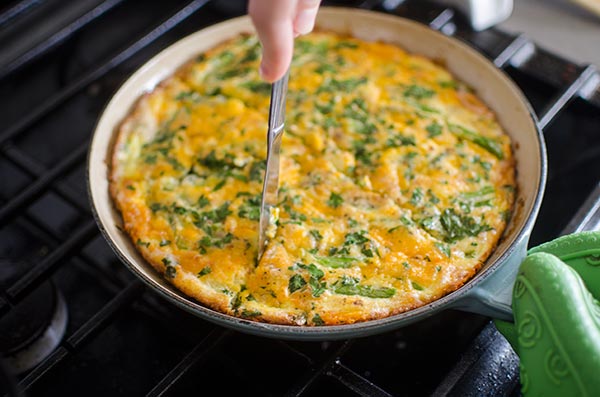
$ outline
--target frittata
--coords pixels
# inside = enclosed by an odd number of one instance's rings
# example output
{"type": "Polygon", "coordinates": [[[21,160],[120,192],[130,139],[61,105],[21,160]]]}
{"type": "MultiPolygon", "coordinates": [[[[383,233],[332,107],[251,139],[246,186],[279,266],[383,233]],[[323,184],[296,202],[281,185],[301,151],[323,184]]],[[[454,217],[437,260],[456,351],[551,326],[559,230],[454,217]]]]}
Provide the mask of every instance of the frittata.
{"type": "Polygon", "coordinates": [[[266,138],[270,85],[260,80],[257,72],[261,48],[255,35],[240,35],[196,57],[140,100],[119,129],[113,152],[110,180],[111,195],[123,218],[123,227],[145,259],[181,291],[212,309],[243,318],[273,323],[312,326],[346,324],[380,318],[420,307],[462,286],[476,273],[498,242],[509,219],[515,196],[515,170],[510,141],[488,107],[467,87],[438,64],[388,43],[364,41],[327,32],[318,32],[296,39],[289,84],[276,227],[262,258],[257,260],[259,211],[266,154],[266,138]]]}

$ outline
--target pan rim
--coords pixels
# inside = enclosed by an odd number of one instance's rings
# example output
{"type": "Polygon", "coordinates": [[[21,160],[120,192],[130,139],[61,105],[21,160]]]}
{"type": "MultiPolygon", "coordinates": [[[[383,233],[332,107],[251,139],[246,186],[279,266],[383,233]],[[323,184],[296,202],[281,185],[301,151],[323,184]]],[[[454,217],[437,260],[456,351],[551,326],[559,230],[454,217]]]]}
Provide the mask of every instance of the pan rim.
{"type": "MultiPolygon", "coordinates": [[[[454,291],[429,303],[409,311],[374,320],[341,325],[331,325],[318,327],[274,324],[243,319],[216,311],[205,306],[172,287],[161,284],[140,269],[142,265],[130,260],[124,253],[125,249],[114,240],[106,228],[107,223],[113,219],[104,219],[98,210],[97,201],[101,199],[93,189],[92,162],[98,128],[106,113],[118,94],[129,81],[153,64],[172,48],[183,41],[188,40],[211,28],[249,18],[246,16],[233,18],[202,29],[178,40],[155,55],[138,68],[121,86],[109,101],[101,112],[95,127],[87,158],[87,189],[94,218],[103,236],[120,260],[138,277],[161,295],[179,307],[214,323],[252,334],[283,339],[306,340],[326,340],[365,336],[400,327],[432,315],[450,306],[489,277],[510,258],[517,248],[527,243],[541,205],[546,182],[547,168],[547,160],[545,143],[539,123],[532,106],[518,87],[503,70],[496,68],[487,58],[467,44],[453,37],[449,37],[418,22],[404,18],[374,11],[340,7],[322,7],[321,12],[325,14],[346,13],[366,14],[370,17],[399,20],[406,24],[428,29],[429,33],[449,42],[493,68],[496,77],[509,87],[512,93],[528,111],[536,136],[538,152],[536,154],[540,160],[540,171],[531,208],[523,210],[525,219],[523,226],[513,231],[512,241],[501,255],[488,266],[482,269],[462,286],[454,291]]],[[[159,78],[153,86],[163,80],[159,78]]]]}

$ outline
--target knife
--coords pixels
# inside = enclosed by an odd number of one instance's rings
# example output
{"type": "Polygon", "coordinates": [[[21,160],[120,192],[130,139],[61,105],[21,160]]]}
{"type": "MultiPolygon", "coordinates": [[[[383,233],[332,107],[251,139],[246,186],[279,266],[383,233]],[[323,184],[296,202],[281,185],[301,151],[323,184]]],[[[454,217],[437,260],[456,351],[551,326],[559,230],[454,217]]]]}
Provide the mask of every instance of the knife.
{"type": "Polygon", "coordinates": [[[285,119],[286,96],[287,92],[289,73],[289,68],[284,76],[272,84],[270,101],[269,114],[267,137],[267,156],[260,211],[259,239],[258,248],[258,261],[262,257],[267,241],[267,233],[270,226],[271,216],[271,209],[276,206],[279,185],[280,163],[280,147],[284,129],[285,119]]]}

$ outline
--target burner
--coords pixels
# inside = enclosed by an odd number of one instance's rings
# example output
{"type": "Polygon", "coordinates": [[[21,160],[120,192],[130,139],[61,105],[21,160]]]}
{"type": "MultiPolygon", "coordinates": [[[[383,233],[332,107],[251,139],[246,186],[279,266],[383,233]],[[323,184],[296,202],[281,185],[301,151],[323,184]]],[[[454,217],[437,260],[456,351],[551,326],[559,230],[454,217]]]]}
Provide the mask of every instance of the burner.
{"type": "Polygon", "coordinates": [[[0,335],[0,353],[4,356],[6,365],[13,374],[21,374],[34,367],[45,359],[59,344],[65,332],[68,315],[66,304],[61,294],[52,282],[48,281],[42,285],[0,319],[0,327],[3,331],[0,335]]]}

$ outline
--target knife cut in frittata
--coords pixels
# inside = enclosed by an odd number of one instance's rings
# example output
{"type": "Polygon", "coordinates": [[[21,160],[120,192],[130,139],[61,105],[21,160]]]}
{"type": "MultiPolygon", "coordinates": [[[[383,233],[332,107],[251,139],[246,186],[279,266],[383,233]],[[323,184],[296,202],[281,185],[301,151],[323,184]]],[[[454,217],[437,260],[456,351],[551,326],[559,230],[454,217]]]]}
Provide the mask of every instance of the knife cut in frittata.
{"type": "Polygon", "coordinates": [[[259,211],[266,154],[266,136],[270,86],[257,75],[261,48],[255,35],[241,35],[197,56],[139,100],[119,129],[113,152],[110,176],[110,192],[123,219],[123,227],[145,259],[181,291],[213,310],[257,321],[303,326],[339,325],[382,318],[423,306],[459,288],[475,274],[494,249],[509,220],[515,196],[515,168],[510,141],[488,107],[468,87],[435,62],[382,42],[368,42],[327,32],[318,32],[296,39],[289,85],[285,130],[281,152],[281,172],[276,227],[262,258],[257,260],[259,211]]]}

